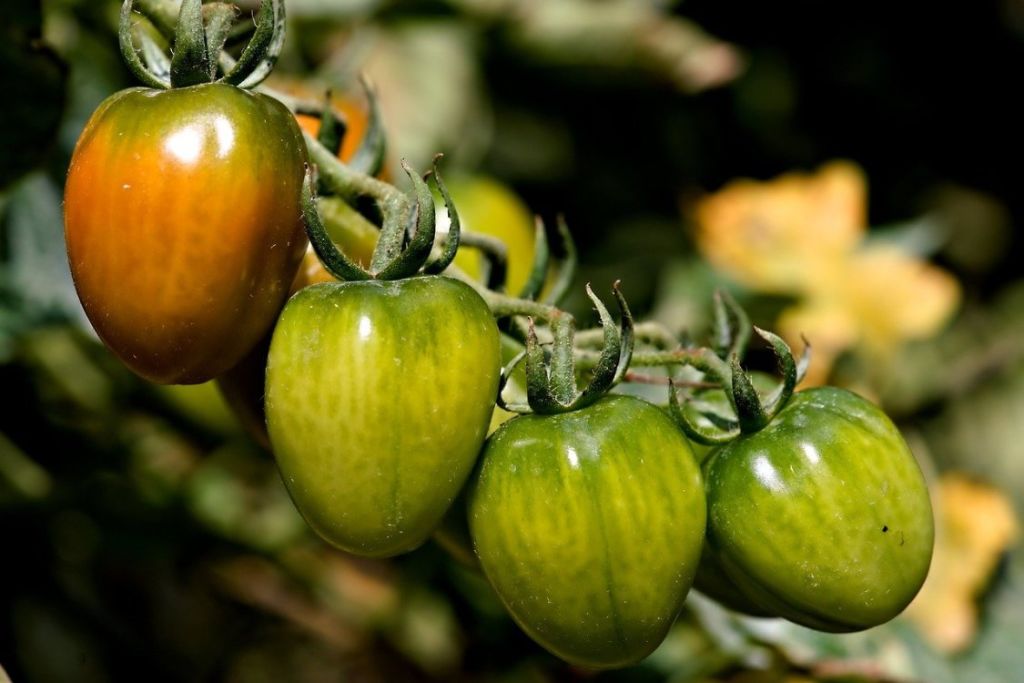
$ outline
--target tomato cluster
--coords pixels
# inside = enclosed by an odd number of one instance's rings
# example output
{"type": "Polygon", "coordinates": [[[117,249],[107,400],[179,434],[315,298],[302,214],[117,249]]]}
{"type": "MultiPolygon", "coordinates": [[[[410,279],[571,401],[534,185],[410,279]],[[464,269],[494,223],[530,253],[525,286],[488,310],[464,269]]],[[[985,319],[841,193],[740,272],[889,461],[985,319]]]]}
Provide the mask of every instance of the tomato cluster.
{"type": "Polygon", "coordinates": [[[537,259],[508,268],[528,297],[519,300],[488,289],[470,275],[454,279],[461,224],[436,167],[434,180],[449,209],[450,229],[442,245],[435,247],[434,200],[422,176],[410,172],[411,195],[352,170],[308,133],[304,139],[292,114],[281,103],[224,81],[168,89],[124,91],[103,103],[84,130],[68,172],[66,226],[69,259],[81,300],[101,339],[132,369],[153,381],[183,383],[218,377],[232,404],[270,446],[297,509],[324,540],[350,553],[380,558],[414,550],[445,524],[468,528],[468,551],[518,624],[541,645],[570,663],[597,668],[624,666],[644,658],[662,641],[693,586],[730,608],[758,616],[776,616],[825,631],[856,631],[890,620],[912,600],[927,574],[933,543],[931,508],[922,472],[894,426],[877,407],[849,392],[827,387],[793,394],[799,369],[782,340],[759,330],[779,357],[784,382],[759,392],[738,363],[748,336],[742,313],[721,313],[717,349],[670,348],[646,354],[644,364],[698,367],[719,389],[719,404],[696,394],[684,410],[673,387],[668,411],[634,397],[607,393],[633,363],[634,325],[616,285],[620,325],[588,289],[600,316],[603,351],[579,344],[571,316],[538,297],[568,279],[550,275],[545,232],[538,232],[537,259]],[[333,200],[342,224],[365,222],[347,203],[359,192],[375,193],[383,219],[375,249],[332,237],[323,222],[333,200]],[[321,168],[321,184],[339,195],[316,203],[307,155],[321,168]],[[306,245],[303,224],[320,259],[298,270],[306,245]],[[687,437],[717,444],[699,459],[687,437]],[[697,404],[712,408],[698,425],[690,409],[697,404]],[[549,327],[550,341],[542,344],[533,319],[549,327]],[[499,332],[498,317],[526,346],[499,332]]]}

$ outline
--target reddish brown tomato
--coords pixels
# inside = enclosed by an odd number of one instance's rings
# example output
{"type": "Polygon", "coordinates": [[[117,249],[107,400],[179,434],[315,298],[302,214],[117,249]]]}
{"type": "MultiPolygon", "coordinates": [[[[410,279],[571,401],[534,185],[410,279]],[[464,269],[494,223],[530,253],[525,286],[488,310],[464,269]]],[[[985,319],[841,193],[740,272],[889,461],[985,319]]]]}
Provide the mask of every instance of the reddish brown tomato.
{"type": "Polygon", "coordinates": [[[235,365],[266,333],[280,311],[306,247],[300,208],[300,193],[306,157],[302,136],[292,114],[276,100],[221,83],[161,91],[134,89],[119,92],[101,104],[85,127],[71,161],[65,195],[65,231],[70,265],[80,299],[99,336],[135,373],[159,383],[196,383],[211,379],[235,365]]]}

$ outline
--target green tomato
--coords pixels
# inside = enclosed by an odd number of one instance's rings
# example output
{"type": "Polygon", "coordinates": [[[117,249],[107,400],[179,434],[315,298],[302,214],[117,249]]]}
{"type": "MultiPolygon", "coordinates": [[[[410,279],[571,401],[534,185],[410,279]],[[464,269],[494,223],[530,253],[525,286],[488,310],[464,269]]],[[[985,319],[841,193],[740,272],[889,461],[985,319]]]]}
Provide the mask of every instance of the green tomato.
{"type": "Polygon", "coordinates": [[[484,440],[496,393],[500,362],[498,329],[486,304],[469,286],[446,277],[419,277],[392,282],[373,281],[317,284],[299,291],[288,302],[275,329],[268,359],[266,382],[266,416],[272,448],[291,496],[310,526],[333,545],[356,554],[375,557],[392,556],[419,546],[439,523],[471,471],[484,440]]]}
{"type": "Polygon", "coordinates": [[[706,508],[700,473],[687,442],[663,412],[638,398],[609,395],[589,407],[559,415],[524,415],[505,423],[487,442],[469,500],[469,524],[475,548],[486,576],[517,623],[537,642],[568,662],[594,668],[620,667],[641,660],[660,644],[680,609],[694,578],[705,529],[706,508]]]}
{"type": "Polygon", "coordinates": [[[898,430],[879,408],[849,391],[828,387],[801,391],[763,430],[736,439],[714,450],[703,463],[708,499],[708,544],[727,575],[744,596],[765,611],[820,631],[851,632],[881,624],[899,614],[915,596],[927,575],[933,548],[934,530],[930,499],[922,473],[898,430]]]}
{"type": "Polygon", "coordinates": [[[771,617],[776,615],[764,609],[750,598],[729,578],[716,554],[709,543],[705,542],[694,581],[694,588],[728,609],[751,616],[760,617],[771,617]]]}
{"type": "MultiPolygon", "coordinates": [[[[519,292],[527,282],[532,271],[535,245],[535,229],[534,218],[529,209],[511,189],[494,179],[483,176],[455,176],[447,181],[448,189],[458,209],[462,228],[501,239],[506,248],[507,266],[507,291],[514,294],[519,292]]],[[[464,248],[459,250],[454,263],[472,278],[482,279],[484,257],[476,249],[464,248]]],[[[438,220],[447,221],[447,210],[439,208],[438,220]]]]}

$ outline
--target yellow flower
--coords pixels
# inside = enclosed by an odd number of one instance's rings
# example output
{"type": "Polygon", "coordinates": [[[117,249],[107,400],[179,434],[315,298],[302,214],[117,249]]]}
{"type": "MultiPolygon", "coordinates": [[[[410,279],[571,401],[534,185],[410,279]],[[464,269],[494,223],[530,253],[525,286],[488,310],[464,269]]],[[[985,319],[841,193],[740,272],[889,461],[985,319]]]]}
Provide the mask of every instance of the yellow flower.
{"type": "Polygon", "coordinates": [[[970,645],[977,629],[978,611],[976,601],[987,585],[1000,557],[1015,541],[1019,532],[1018,523],[1011,502],[998,489],[972,480],[962,474],[951,472],[941,477],[935,497],[937,518],[936,546],[929,575],[922,589],[906,613],[935,647],[948,652],[958,652],[970,645]]]}
{"type": "Polygon", "coordinates": [[[744,285],[762,292],[792,294],[815,290],[820,279],[829,277],[833,264],[855,248],[866,230],[866,184],[862,171],[851,163],[838,161],[828,164],[814,175],[790,173],[768,182],[737,180],[699,202],[695,210],[697,244],[704,255],[713,265],[744,285]]]}
{"type": "Polygon", "coordinates": [[[740,180],[703,199],[695,209],[697,243],[704,256],[720,271],[757,292],[796,296],[796,303],[783,311],[777,325],[789,344],[799,346],[802,334],[813,344],[812,362],[805,385],[825,383],[836,359],[850,349],[866,356],[871,362],[884,364],[904,342],[931,337],[950,319],[960,301],[960,285],[949,273],[891,244],[866,244],[866,185],[862,170],[847,161],[828,163],[815,174],[788,174],[767,182],[740,180]]]}
{"type": "Polygon", "coordinates": [[[784,310],[778,322],[780,332],[791,344],[799,345],[801,335],[806,336],[813,345],[812,362],[805,383],[811,385],[824,383],[835,359],[846,350],[855,349],[876,363],[886,363],[902,343],[929,337],[941,328],[955,311],[960,299],[959,283],[950,274],[891,245],[869,245],[854,252],[846,259],[834,264],[832,274],[820,282],[818,288],[797,304],[784,310]]]}

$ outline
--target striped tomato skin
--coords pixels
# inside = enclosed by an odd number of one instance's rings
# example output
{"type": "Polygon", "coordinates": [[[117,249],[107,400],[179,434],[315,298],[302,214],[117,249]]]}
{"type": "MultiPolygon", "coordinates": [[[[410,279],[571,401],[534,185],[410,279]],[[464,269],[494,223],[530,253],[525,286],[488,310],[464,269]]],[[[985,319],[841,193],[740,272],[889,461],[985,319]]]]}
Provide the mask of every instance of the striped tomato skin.
{"type": "Polygon", "coordinates": [[[469,502],[469,524],[475,548],[486,575],[515,620],[535,641],[568,662],[597,669],[624,666],[642,659],[661,643],[689,591],[700,555],[707,513],[700,472],[686,440],[659,409],[634,397],[609,396],[588,407],[561,415],[525,415],[507,422],[488,440],[469,502]]]}
{"type": "Polygon", "coordinates": [[[300,290],[288,301],[274,330],[267,363],[265,409],[270,442],[283,479],[299,511],[314,530],[334,546],[361,556],[388,557],[415,549],[435,530],[468,478],[480,453],[493,409],[501,364],[499,333],[494,318],[481,297],[468,285],[444,276],[427,276],[395,281],[332,282],[316,284],[300,290]]]}
{"type": "Polygon", "coordinates": [[[708,497],[708,546],[736,589],[764,611],[818,630],[840,632],[858,631],[883,623],[900,613],[915,596],[927,575],[935,539],[930,496],[922,472],[896,427],[878,407],[851,392],[825,386],[796,393],[784,410],[761,431],[740,437],[713,451],[703,463],[708,497]]]}

